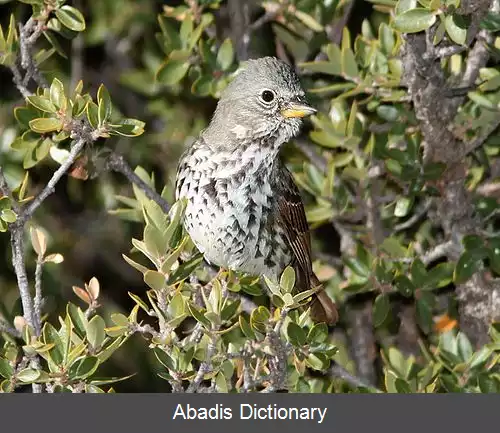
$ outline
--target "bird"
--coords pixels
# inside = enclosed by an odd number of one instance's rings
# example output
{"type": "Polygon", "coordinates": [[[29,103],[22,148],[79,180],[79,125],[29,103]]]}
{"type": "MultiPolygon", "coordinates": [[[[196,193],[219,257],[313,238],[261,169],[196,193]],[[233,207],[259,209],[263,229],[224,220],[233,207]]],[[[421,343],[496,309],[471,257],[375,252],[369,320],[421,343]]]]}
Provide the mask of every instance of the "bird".
{"type": "Polygon", "coordinates": [[[301,196],[292,175],[280,157],[280,150],[284,144],[299,134],[304,118],[317,112],[307,101],[297,73],[287,64],[273,56],[247,60],[222,92],[209,124],[183,153],[179,161],[176,177],[176,200],[186,199],[184,226],[194,244],[210,265],[261,277],[277,282],[286,266],[292,266],[296,275],[295,290],[300,291],[315,289],[310,305],[311,318],[314,322],[332,325],[338,320],[338,311],[334,302],[324,290],[312,267],[310,233],[301,196]]]}

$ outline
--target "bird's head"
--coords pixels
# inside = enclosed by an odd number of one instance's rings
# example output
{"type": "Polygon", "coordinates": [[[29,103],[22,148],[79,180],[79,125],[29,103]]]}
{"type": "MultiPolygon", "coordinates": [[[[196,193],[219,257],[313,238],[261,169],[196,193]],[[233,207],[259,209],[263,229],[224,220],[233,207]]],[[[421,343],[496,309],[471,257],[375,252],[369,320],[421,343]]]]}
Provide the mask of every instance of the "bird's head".
{"type": "Polygon", "coordinates": [[[245,63],[235,77],[223,92],[220,99],[209,129],[215,129],[226,137],[225,144],[233,147],[245,140],[256,140],[269,137],[279,137],[284,142],[298,134],[303,118],[317,112],[306,101],[304,92],[297,75],[290,66],[274,57],[265,57],[254,60],[250,60],[245,63]]]}

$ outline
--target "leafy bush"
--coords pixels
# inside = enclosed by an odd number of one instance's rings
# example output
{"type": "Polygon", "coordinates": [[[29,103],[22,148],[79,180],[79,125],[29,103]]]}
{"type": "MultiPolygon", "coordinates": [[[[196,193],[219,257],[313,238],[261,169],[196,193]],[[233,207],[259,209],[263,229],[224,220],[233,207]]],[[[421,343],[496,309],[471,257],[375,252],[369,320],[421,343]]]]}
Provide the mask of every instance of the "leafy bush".
{"type": "Polygon", "coordinates": [[[0,33],[0,59],[5,86],[0,105],[0,224],[2,251],[0,330],[3,346],[0,352],[1,391],[14,392],[29,384],[34,392],[111,392],[116,390],[192,392],[467,392],[499,392],[500,310],[500,237],[498,233],[499,117],[500,96],[499,5],[496,0],[444,1],[389,0],[316,2],[312,0],[264,2],[255,6],[243,0],[205,2],[192,0],[172,6],[153,1],[109,0],[98,2],[52,0],[1,1],[4,20],[0,33]],[[341,321],[334,329],[310,321],[307,302],[311,292],[295,293],[293,269],[286,268],[279,283],[208,267],[181,226],[185,203],[173,201],[176,162],[183,148],[208,123],[216,100],[244,59],[266,54],[277,55],[296,66],[317,112],[301,136],[285,147],[283,155],[303,193],[312,234],[315,272],[341,310],[341,321]],[[128,161],[141,164],[132,171],[128,161]]]}

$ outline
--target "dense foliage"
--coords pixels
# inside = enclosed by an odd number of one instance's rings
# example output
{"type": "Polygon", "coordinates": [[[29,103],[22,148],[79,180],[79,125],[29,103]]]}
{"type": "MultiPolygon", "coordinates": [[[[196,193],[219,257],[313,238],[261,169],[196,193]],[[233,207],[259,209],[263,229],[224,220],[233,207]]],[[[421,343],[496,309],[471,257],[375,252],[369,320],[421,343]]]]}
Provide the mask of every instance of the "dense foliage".
{"type": "Polygon", "coordinates": [[[93,392],[126,391],[251,392],[500,392],[500,237],[498,231],[500,88],[500,6],[496,0],[338,0],[218,1],[192,0],[168,5],[156,0],[75,0],[0,0],[0,232],[0,340],[1,391],[93,392]],[[333,328],[311,322],[306,304],[311,292],[294,292],[295,272],[287,267],[278,286],[253,277],[208,268],[182,228],[184,202],[173,202],[177,158],[209,120],[218,96],[245,58],[274,54],[295,66],[317,111],[300,137],[286,146],[282,154],[302,191],[313,238],[314,270],[340,309],[341,321],[333,328]]]}

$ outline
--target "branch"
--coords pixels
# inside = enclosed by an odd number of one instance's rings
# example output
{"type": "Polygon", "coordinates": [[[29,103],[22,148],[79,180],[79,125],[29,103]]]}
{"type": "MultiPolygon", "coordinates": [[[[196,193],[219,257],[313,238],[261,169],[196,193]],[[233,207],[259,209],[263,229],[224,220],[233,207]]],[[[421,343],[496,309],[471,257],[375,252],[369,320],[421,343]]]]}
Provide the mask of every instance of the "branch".
{"type": "Polygon", "coordinates": [[[248,0],[228,0],[228,4],[227,4],[229,16],[231,37],[236,52],[237,60],[242,61],[247,60],[249,56],[250,34],[247,30],[249,26],[250,19],[249,2],[248,0]]]}
{"type": "MultiPolygon", "coordinates": [[[[470,143],[466,143],[454,136],[451,130],[452,122],[465,97],[447,98],[447,83],[440,62],[435,61],[435,49],[431,42],[433,28],[425,34],[417,34],[405,35],[405,43],[402,58],[404,72],[403,76],[419,122],[425,144],[424,162],[442,162],[447,165],[447,169],[439,180],[440,196],[436,201],[437,207],[437,214],[446,237],[452,241],[437,247],[425,259],[432,262],[433,257],[445,255],[452,260],[456,260],[462,249],[459,240],[468,233],[473,233],[478,230],[470,194],[466,187],[467,166],[464,160],[465,155],[484,143],[487,137],[484,133],[470,143]]],[[[493,300],[496,295],[489,286],[488,282],[478,272],[469,282],[456,286],[461,328],[476,345],[488,339],[487,330],[496,313],[493,300]]],[[[490,55],[487,45],[492,41],[493,35],[489,32],[482,30],[478,32],[480,19],[489,11],[497,11],[498,0],[487,0],[476,4],[468,34],[476,40],[468,56],[464,73],[458,87],[467,88],[475,84],[480,69],[486,65],[490,55]]],[[[494,131],[499,124],[495,123],[490,126],[488,133],[494,131]]]]}
{"type": "Polygon", "coordinates": [[[129,181],[135,185],[150,199],[160,206],[164,213],[168,213],[170,209],[170,206],[166,200],[159,194],[155,191],[133,171],[125,160],[123,156],[113,152],[110,155],[107,162],[107,168],[113,171],[123,174],[129,181]]]}
{"type": "Polygon", "coordinates": [[[370,383],[375,383],[376,375],[374,365],[374,359],[376,355],[375,342],[375,338],[373,333],[372,310],[372,302],[368,301],[358,307],[351,307],[348,311],[347,317],[350,339],[351,354],[356,366],[356,370],[361,378],[370,383]]]}
{"type": "Polygon", "coordinates": [[[32,56],[32,48],[44,30],[45,24],[45,20],[35,20],[31,16],[24,26],[20,24],[19,26],[20,34],[19,38],[21,55],[21,65],[24,70],[26,70],[26,74],[23,80],[23,85],[27,86],[32,77],[40,87],[47,87],[47,83],[45,79],[41,74],[32,56]]]}
{"type": "Polygon", "coordinates": [[[6,323],[2,320],[0,320],[0,332],[6,333],[15,338],[21,338],[21,334],[18,330],[6,323]]]}
{"type": "Polygon", "coordinates": [[[347,24],[352,13],[356,0],[351,0],[345,7],[342,15],[338,21],[334,22],[334,24],[326,27],[326,32],[329,40],[338,46],[342,40],[343,29],[347,24]]]}
{"type": "Polygon", "coordinates": [[[448,241],[434,247],[430,250],[423,254],[420,258],[422,262],[426,266],[435,261],[443,257],[455,257],[457,250],[460,251],[460,246],[454,241],[448,241]]]}
{"type": "Polygon", "coordinates": [[[212,371],[212,359],[216,351],[216,347],[217,341],[215,335],[211,333],[210,337],[210,341],[208,345],[205,360],[201,364],[195,379],[191,382],[186,391],[188,393],[193,393],[197,392],[206,374],[212,371]]]}
{"type": "Polygon", "coordinates": [[[99,136],[94,132],[87,131],[90,135],[86,137],[80,137],[73,146],[70,151],[67,158],[54,173],[48,183],[42,191],[23,211],[21,215],[24,223],[28,220],[47,197],[55,191],[55,187],[64,174],[68,171],[75,161],[80,152],[82,151],[86,144],[95,141],[99,136]]]}
{"type": "Polygon", "coordinates": [[[12,261],[17,280],[23,311],[24,318],[31,327],[35,328],[35,323],[33,301],[31,297],[25,264],[24,247],[24,225],[19,218],[16,222],[10,225],[11,237],[12,261]]]}
{"type": "Polygon", "coordinates": [[[496,118],[491,124],[486,127],[484,132],[482,132],[479,136],[467,143],[465,147],[463,156],[465,156],[483,145],[484,143],[489,137],[500,125],[500,117],[496,118]]]}
{"type": "Polygon", "coordinates": [[[328,371],[329,375],[342,379],[352,386],[355,387],[360,387],[369,389],[381,394],[382,391],[374,386],[363,379],[351,374],[343,367],[335,362],[334,361],[328,371]]]}
{"type": "Polygon", "coordinates": [[[328,168],[328,163],[324,157],[319,154],[314,150],[315,146],[314,146],[308,141],[304,139],[296,139],[295,144],[310,161],[314,165],[320,170],[324,173],[326,173],[328,168]]]}
{"type": "Polygon", "coordinates": [[[403,231],[410,228],[420,220],[428,211],[432,205],[432,199],[427,199],[422,206],[418,209],[416,211],[409,219],[401,223],[394,226],[394,231],[397,232],[403,231]]]}
{"type": "Polygon", "coordinates": [[[36,335],[41,335],[42,299],[42,274],[43,260],[44,258],[42,253],[40,253],[37,258],[35,272],[35,287],[34,310],[34,322],[36,335]]]}

